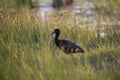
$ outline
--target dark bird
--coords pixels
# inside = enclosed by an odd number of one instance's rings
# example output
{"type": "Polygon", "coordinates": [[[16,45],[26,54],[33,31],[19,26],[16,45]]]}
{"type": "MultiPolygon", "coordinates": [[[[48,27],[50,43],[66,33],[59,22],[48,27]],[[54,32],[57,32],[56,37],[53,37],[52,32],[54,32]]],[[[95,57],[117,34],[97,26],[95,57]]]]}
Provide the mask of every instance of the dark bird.
{"type": "Polygon", "coordinates": [[[62,40],[58,39],[58,38],[60,34],[60,29],[56,29],[50,34],[53,35],[51,34],[56,34],[55,37],[55,43],[59,49],[66,53],[66,54],[75,53],[80,53],[78,52],[84,53],[84,50],[79,46],[74,43],[67,40],[62,40]]]}

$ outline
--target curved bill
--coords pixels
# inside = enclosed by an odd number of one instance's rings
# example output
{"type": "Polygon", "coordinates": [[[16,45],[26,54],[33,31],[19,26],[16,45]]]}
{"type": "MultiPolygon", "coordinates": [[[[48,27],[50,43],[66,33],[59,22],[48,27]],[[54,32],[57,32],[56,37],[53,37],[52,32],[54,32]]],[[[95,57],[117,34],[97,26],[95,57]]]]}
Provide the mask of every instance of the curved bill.
{"type": "Polygon", "coordinates": [[[55,32],[54,31],[46,37],[46,40],[48,46],[48,41],[50,36],[54,34],[55,32]]]}
{"type": "Polygon", "coordinates": [[[53,31],[52,33],[48,35],[48,38],[56,32],[53,31]]]}

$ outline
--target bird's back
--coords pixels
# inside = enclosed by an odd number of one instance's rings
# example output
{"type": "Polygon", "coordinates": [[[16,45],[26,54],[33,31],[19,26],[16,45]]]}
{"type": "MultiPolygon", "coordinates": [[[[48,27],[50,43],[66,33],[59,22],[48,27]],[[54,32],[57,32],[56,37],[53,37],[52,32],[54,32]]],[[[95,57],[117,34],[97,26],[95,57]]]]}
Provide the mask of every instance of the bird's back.
{"type": "Polygon", "coordinates": [[[75,53],[80,52],[84,53],[84,50],[79,46],[74,43],[67,40],[59,40],[59,44],[58,47],[63,51],[66,53],[75,53]]]}

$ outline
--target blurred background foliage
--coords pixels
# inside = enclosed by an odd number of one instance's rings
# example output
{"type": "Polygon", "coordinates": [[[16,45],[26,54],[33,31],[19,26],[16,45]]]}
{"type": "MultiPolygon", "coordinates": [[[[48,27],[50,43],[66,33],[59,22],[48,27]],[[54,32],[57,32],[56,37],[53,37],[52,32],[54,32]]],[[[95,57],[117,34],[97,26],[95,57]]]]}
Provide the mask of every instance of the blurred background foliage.
{"type": "MultiPolygon", "coordinates": [[[[31,13],[32,4],[32,0],[0,0],[0,80],[119,80],[120,78],[120,45],[120,36],[119,32],[116,31],[120,29],[120,25],[113,25],[113,28],[110,28],[110,25],[103,26],[107,28],[104,31],[108,33],[105,38],[100,37],[96,37],[95,34],[99,34],[100,28],[102,27],[101,25],[97,25],[98,29],[98,31],[92,31],[87,28],[91,26],[90,25],[86,28],[78,28],[74,22],[69,22],[68,21],[63,15],[61,16],[56,16],[58,17],[62,17],[61,19],[59,18],[59,23],[56,23],[56,22],[53,17],[49,19],[49,21],[42,22],[37,16],[31,13]],[[61,37],[71,40],[78,43],[84,48],[86,52],[84,56],[80,54],[74,55],[76,59],[75,60],[76,64],[71,63],[72,61],[71,56],[67,55],[67,56],[59,50],[55,51],[56,49],[52,38],[49,39],[48,44],[46,42],[46,37],[54,28],[58,28],[59,27],[60,28],[62,33],[61,37]],[[69,23],[74,24],[73,25],[69,25],[69,23]],[[68,23],[67,25],[66,23],[67,21],[68,23]],[[58,53],[59,55],[55,54],[58,53]]],[[[103,21],[105,16],[106,18],[107,16],[108,24],[112,22],[120,23],[120,10],[119,12],[120,6],[120,0],[89,0],[95,4],[95,12],[97,13],[98,21],[99,22],[103,21]]],[[[82,2],[86,0],[84,0],[77,0],[74,2],[82,2]]],[[[56,3],[58,3],[58,0],[56,0],[56,3]]]]}
{"type": "Polygon", "coordinates": [[[32,3],[32,1],[30,0],[1,0],[0,3],[0,7],[7,8],[13,8],[26,7],[31,7],[32,3]]]}

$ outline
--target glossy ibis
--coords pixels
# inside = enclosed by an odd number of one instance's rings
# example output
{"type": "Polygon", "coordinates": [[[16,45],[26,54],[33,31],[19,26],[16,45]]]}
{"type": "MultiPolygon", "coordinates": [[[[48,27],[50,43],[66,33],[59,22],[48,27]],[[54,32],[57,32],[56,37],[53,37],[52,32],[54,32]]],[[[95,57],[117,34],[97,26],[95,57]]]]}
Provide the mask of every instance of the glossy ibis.
{"type": "Polygon", "coordinates": [[[56,34],[55,37],[55,43],[59,49],[66,53],[66,54],[75,53],[80,53],[78,52],[84,53],[84,50],[79,46],[74,43],[67,40],[60,39],[62,40],[58,39],[58,38],[60,34],[60,29],[56,29],[50,34],[53,35],[51,34],[56,34]]]}

